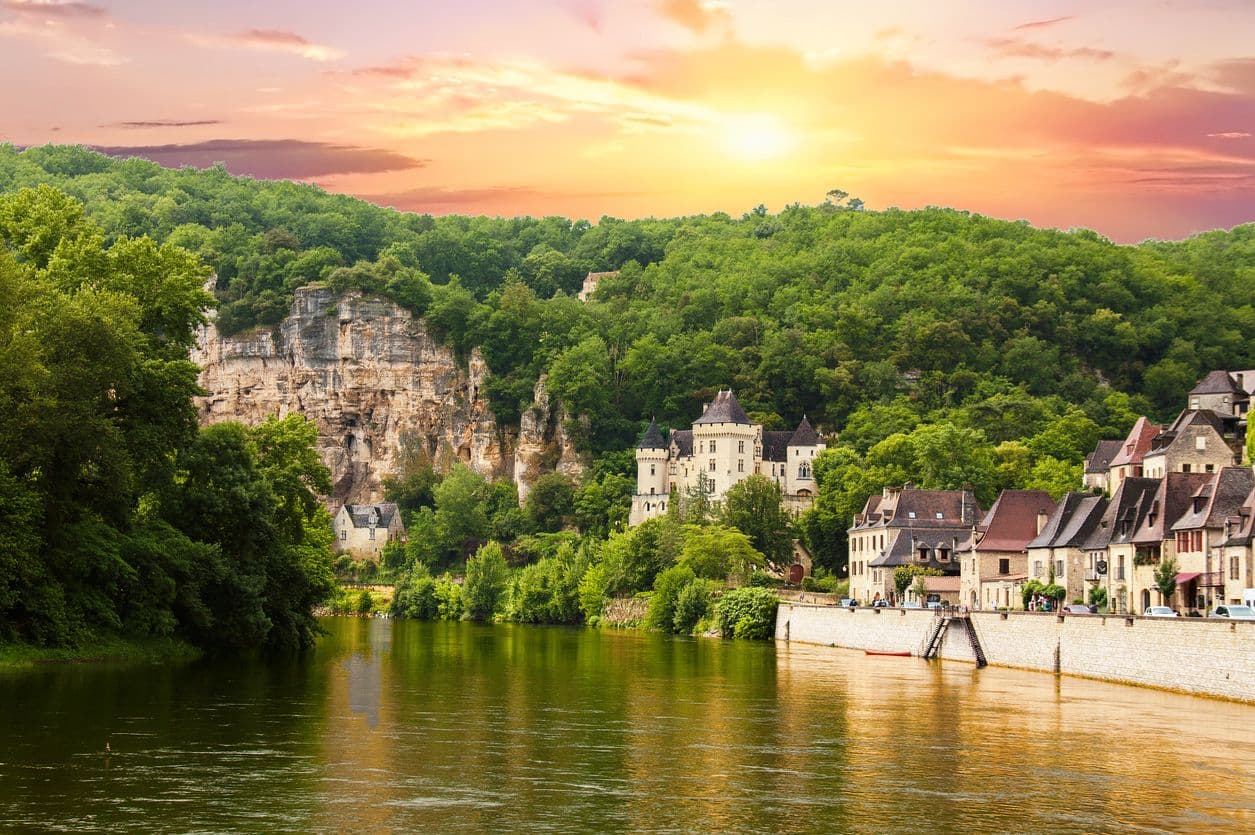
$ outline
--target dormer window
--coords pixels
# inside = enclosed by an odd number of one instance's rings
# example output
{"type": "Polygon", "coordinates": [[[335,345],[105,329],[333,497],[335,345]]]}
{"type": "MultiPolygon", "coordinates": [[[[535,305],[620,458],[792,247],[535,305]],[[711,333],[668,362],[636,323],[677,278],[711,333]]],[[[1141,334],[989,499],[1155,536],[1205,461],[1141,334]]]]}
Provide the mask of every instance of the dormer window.
{"type": "Polygon", "coordinates": [[[914,511],[908,511],[908,518],[912,519],[916,518],[916,512],[914,511]]]}
{"type": "Polygon", "coordinates": [[[936,512],[935,517],[939,520],[943,518],[943,516],[942,512],[936,512]]]}
{"type": "Polygon", "coordinates": [[[928,548],[920,548],[918,554],[918,560],[921,562],[928,562],[928,548]]]}

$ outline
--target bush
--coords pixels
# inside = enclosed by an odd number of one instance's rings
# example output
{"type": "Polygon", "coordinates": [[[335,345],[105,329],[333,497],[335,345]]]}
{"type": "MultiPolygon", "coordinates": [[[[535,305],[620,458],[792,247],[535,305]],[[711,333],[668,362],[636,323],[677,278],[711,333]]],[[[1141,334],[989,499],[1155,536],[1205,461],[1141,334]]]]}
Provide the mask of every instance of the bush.
{"type": "Polygon", "coordinates": [[[804,577],[801,586],[804,591],[812,591],[824,593],[834,593],[838,585],[838,581],[836,577],[828,575],[826,576],[813,576],[804,577]]]}
{"type": "Polygon", "coordinates": [[[1088,600],[1089,604],[1097,607],[1100,609],[1107,607],[1108,597],[1106,588],[1102,586],[1095,586],[1089,590],[1088,600]]]}
{"type": "Polygon", "coordinates": [[[439,602],[437,598],[436,582],[431,578],[424,567],[420,565],[406,575],[397,583],[389,612],[392,617],[422,620],[432,620],[439,617],[439,602]]]}
{"type": "Polygon", "coordinates": [[[696,577],[692,569],[685,566],[674,566],[659,573],[654,580],[654,590],[645,619],[646,627],[671,631],[674,627],[677,600],[681,590],[694,582],[696,577]]]}
{"type": "Polygon", "coordinates": [[[362,590],[358,596],[356,602],[356,612],[360,614],[367,614],[372,612],[374,607],[374,602],[369,590],[362,590]]]}
{"type": "Polygon", "coordinates": [[[600,618],[603,611],[609,587],[609,573],[607,567],[603,564],[596,564],[589,568],[580,579],[577,590],[579,607],[587,622],[592,623],[594,618],[600,618]]]}
{"type": "Polygon", "coordinates": [[[766,588],[744,587],[731,590],[724,594],[716,606],[716,618],[721,635],[726,638],[770,639],[774,634],[778,598],[775,593],[766,588]]]}
{"type": "Polygon", "coordinates": [[[747,585],[752,587],[769,588],[779,588],[783,583],[780,579],[773,576],[762,571],[752,571],[746,581],[747,585]]]}
{"type": "Polygon", "coordinates": [[[709,612],[711,600],[710,583],[698,580],[683,587],[677,595],[674,608],[673,631],[679,634],[692,634],[699,623],[709,612]]]}

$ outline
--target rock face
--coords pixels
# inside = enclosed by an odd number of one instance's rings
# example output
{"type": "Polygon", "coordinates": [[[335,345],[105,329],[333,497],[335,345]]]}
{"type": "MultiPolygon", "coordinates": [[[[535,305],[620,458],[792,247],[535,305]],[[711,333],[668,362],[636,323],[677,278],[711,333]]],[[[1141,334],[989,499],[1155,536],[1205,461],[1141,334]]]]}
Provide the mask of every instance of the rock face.
{"type": "Polygon", "coordinates": [[[192,359],[202,367],[200,384],[208,393],[197,401],[203,423],[235,420],[254,425],[269,416],[302,413],[318,426],[320,455],[333,474],[332,504],[380,500],[382,478],[398,471],[403,455],[424,452],[441,471],[459,460],[488,477],[515,477],[523,488],[542,472],[532,449],[553,449],[553,467],[562,461],[566,470],[577,475],[580,463],[561,431],[560,421],[549,419],[548,397],[544,397],[544,419],[527,422],[522,431],[498,425],[483,389],[489,371],[477,349],[464,364],[428,332],[425,323],[390,302],[354,294],[339,296],[317,285],[298,289],[290,315],[276,328],[222,337],[211,324],[203,329],[192,359]],[[520,467],[515,460],[515,451],[527,451],[520,467]]]}
{"type": "Polygon", "coordinates": [[[514,455],[514,477],[521,501],[525,500],[531,484],[542,474],[556,470],[576,479],[583,473],[583,465],[563,427],[568,417],[564,409],[552,407],[543,375],[535,386],[532,406],[523,412],[520,419],[520,429],[514,455]]]}

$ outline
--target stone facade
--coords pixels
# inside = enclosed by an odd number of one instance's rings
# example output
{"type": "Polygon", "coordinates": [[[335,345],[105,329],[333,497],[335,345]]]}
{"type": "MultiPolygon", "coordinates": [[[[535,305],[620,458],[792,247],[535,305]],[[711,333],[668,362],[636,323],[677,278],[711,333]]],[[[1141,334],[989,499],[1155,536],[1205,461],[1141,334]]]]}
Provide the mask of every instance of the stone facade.
{"type": "Polygon", "coordinates": [[[379,560],[383,549],[390,542],[404,540],[405,528],[396,504],[392,503],[343,505],[333,519],[334,538],[333,549],[338,553],[345,553],[358,559],[379,560]]]}

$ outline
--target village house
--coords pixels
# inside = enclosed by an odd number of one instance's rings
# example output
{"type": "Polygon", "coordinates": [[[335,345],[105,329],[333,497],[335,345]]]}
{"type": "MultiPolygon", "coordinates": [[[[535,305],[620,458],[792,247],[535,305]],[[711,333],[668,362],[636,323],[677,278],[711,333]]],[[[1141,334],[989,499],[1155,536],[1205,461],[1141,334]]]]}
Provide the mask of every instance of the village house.
{"type": "Polygon", "coordinates": [[[959,602],[973,609],[1022,609],[1020,587],[1028,576],[1028,543],[1041,533],[1056,507],[1048,492],[1037,490],[1004,490],[959,550],[960,574],[959,602]]]}
{"type": "MultiPolygon", "coordinates": [[[[1157,588],[1154,573],[1163,558],[1176,558],[1176,538],[1171,527],[1191,506],[1197,491],[1214,478],[1213,474],[1169,472],[1161,478],[1152,480],[1155,485],[1154,493],[1142,497],[1134,521],[1134,530],[1130,539],[1133,563],[1128,585],[1129,610],[1141,615],[1147,607],[1154,605],[1167,605],[1157,588]]],[[[1193,594],[1193,588],[1187,584],[1187,591],[1193,594]]]]}
{"type": "Polygon", "coordinates": [[[577,295],[578,300],[582,302],[586,302],[596,290],[601,280],[606,277],[611,276],[618,275],[618,271],[608,271],[604,272],[589,272],[583,282],[580,290],[577,295]]]}
{"type": "Polygon", "coordinates": [[[810,507],[816,490],[813,469],[814,459],[826,446],[805,416],[794,431],[765,431],[761,425],[752,423],[731,390],[721,391],[688,430],[672,430],[667,439],[653,420],[638,443],[635,455],[638,468],[637,486],[629,517],[630,526],[665,513],[673,495],[680,500],[701,490],[713,506],[719,506],[731,487],[753,474],[768,476],[780,487],[784,506],[795,515],[810,507]]]}
{"type": "Polygon", "coordinates": [[[1225,575],[1224,596],[1225,601],[1232,604],[1246,603],[1255,606],[1255,553],[1252,546],[1255,539],[1255,491],[1254,488],[1235,513],[1225,520],[1221,553],[1225,575]]]}
{"type": "Polygon", "coordinates": [[[384,546],[393,541],[404,541],[405,529],[396,503],[378,503],[374,504],[347,504],[342,506],[334,518],[333,525],[335,536],[332,546],[337,553],[345,553],[356,559],[378,561],[384,546]]]}
{"type": "MultiPolygon", "coordinates": [[[[848,533],[849,545],[850,597],[864,603],[871,603],[877,596],[898,603],[893,577],[896,568],[909,565],[937,569],[944,575],[959,577],[960,567],[956,554],[961,543],[968,541],[972,527],[983,515],[972,491],[920,490],[908,483],[900,487],[885,487],[881,494],[869,497],[862,512],[855,515],[848,533]]],[[[958,595],[958,585],[954,583],[953,594],[958,595]]]]}
{"type": "Polygon", "coordinates": [[[1143,459],[1153,440],[1160,433],[1160,427],[1151,423],[1145,416],[1138,418],[1128,435],[1121,443],[1121,447],[1111,462],[1106,488],[1107,492],[1113,493],[1125,477],[1143,477],[1143,459]]]}
{"type": "Polygon", "coordinates": [[[1190,607],[1205,611],[1226,600],[1226,573],[1225,546],[1231,535],[1231,519],[1238,515],[1255,486],[1255,474],[1250,467],[1224,467],[1212,478],[1194,491],[1184,512],[1171,526],[1175,544],[1178,594],[1172,603],[1182,607],[1190,607]]]}
{"type": "Polygon", "coordinates": [[[1111,462],[1120,452],[1125,443],[1120,440],[1099,440],[1095,449],[1086,457],[1083,472],[1083,487],[1109,494],[1111,462]]]}
{"type": "MultiPolygon", "coordinates": [[[[1099,530],[1111,503],[1102,495],[1069,492],[1059,501],[1037,535],[1026,544],[1028,577],[1044,585],[1056,584],[1065,588],[1065,600],[1087,599],[1087,577],[1097,577],[1102,566],[1092,555],[1090,541],[1099,530]]],[[[1123,482],[1117,490],[1117,496],[1129,490],[1123,482]]],[[[1133,482],[1142,481],[1133,477],[1133,482]]]]}
{"type": "Polygon", "coordinates": [[[1212,472],[1239,462],[1241,453],[1236,419],[1225,420],[1220,414],[1209,409],[1183,411],[1174,422],[1153,439],[1143,457],[1142,470],[1145,477],[1159,477],[1171,472],[1187,473],[1212,472]]]}

